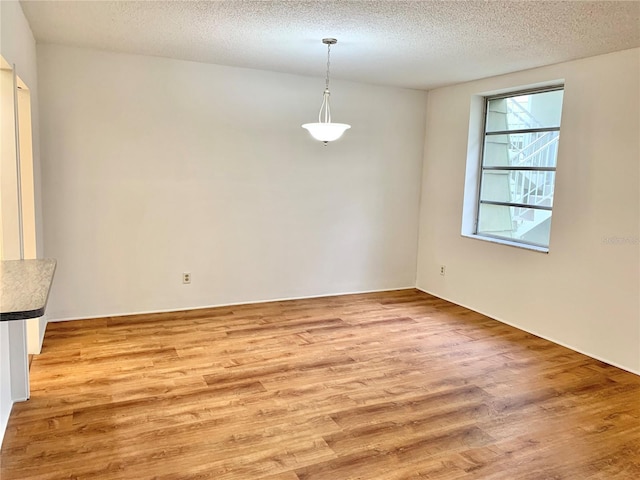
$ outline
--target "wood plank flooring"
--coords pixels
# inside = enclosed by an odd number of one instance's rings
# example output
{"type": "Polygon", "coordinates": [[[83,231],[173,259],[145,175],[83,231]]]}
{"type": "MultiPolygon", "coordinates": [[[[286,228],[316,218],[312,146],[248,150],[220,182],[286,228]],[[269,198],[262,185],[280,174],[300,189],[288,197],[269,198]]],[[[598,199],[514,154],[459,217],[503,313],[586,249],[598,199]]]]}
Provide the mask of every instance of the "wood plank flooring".
{"type": "Polygon", "coordinates": [[[640,377],[592,359],[414,289],[400,291],[248,305],[163,314],[98,319],[49,324],[42,354],[32,359],[32,399],[14,406],[1,454],[0,476],[3,480],[54,479],[373,480],[426,479],[640,479],[640,377]]]}

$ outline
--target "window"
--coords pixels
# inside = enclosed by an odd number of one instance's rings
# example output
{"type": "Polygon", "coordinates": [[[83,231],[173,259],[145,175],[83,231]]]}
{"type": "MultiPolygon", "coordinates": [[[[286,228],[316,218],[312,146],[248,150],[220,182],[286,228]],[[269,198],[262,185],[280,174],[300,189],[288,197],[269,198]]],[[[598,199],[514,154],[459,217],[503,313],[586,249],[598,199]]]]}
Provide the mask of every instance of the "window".
{"type": "Polygon", "coordinates": [[[553,202],[563,94],[562,85],[540,89],[484,97],[484,124],[473,236],[477,236],[548,251],[553,202]]]}

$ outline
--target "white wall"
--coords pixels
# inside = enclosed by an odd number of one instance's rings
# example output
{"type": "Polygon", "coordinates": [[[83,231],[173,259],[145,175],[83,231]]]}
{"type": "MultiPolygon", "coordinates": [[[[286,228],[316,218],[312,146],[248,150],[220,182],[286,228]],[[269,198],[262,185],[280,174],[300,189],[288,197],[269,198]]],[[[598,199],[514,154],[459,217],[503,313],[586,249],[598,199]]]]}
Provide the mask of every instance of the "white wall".
{"type": "Polygon", "coordinates": [[[13,403],[11,392],[11,377],[9,327],[8,323],[2,322],[0,325],[0,445],[4,436],[13,403]]]}
{"type": "Polygon", "coordinates": [[[43,177],[46,255],[59,261],[48,309],[51,318],[64,319],[415,286],[420,186],[424,137],[426,92],[332,81],[333,119],[354,125],[343,138],[324,147],[299,126],[316,118],[323,91],[322,63],[318,67],[318,78],[312,78],[151,57],[119,54],[51,45],[38,45],[42,125],[43,177]],[[181,272],[192,272],[192,284],[182,285],[181,272]]]}
{"type": "Polygon", "coordinates": [[[640,116],[640,49],[634,49],[429,91],[428,99],[417,286],[424,290],[631,371],[640,372],[640,116]],[[565,89],[550,248],[547,254],[466,238],[460,235],[471,96],[479,93],[557,80],[565,79],[565,89]],[[446,265],[446,276],[439,276],[439,265],[446,265]]]}
{"type": "MultiPolygon", "coordinates": [[[[37,79],[36,44],[30,28],[18,1],[1,1],[0,6],[0,53],[8,63],[15,64],[17,73],[29,88],[31,95],[31,112],[33,123],[33,149],[35,192],[36,226],[39,257],[42,253],[42,219],[40,205],[40,167],[38,117],[38,88],[37,79]]],[[[27,377],[27,360],[25,355],[11,355],[10,351],[23,351],[26,344],[26,331],[23,324],[15,324],[10,327],[8,323],[1,322],[0,329],[0,441],[2,440],[13,401],[20,399],[12,394],[11,383],[27,377]]],[[[40,333],[43,337],[47,323],[43,320],[40,324],[40,333]]],[[[23,385],[27,392],[29,385],[23,385]]]]}
{"type": "Polygon", "coordinates": [[[8,0],[2,0],[0,11],[1,26],[0,35],[0,47],[2,56],[11,64],[15,64],[18,75],[29,89],[31,106],[33,159],[35,192],[35,211],[37,246],[37,258],[43,258],[43,227],[41,202],[41,179],[39,125],[39,99],[38,78],[36,54],[36,43],[29,25],[18,1],[8,0]]]}

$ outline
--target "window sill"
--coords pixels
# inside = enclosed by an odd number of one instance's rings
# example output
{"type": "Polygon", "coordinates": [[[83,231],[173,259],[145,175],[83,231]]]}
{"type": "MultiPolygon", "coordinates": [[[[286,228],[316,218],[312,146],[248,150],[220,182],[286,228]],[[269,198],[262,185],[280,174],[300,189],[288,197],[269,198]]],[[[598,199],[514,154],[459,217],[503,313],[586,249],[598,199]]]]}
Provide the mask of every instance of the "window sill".
{"type": "Polygon", "coordinates": [[[549,248],[547,247],[537,246],[504,239],[473,234],[464,234],[463,232],[462,236],[468,238],[475,239],[508,246],[549,254],[549,248]]]}

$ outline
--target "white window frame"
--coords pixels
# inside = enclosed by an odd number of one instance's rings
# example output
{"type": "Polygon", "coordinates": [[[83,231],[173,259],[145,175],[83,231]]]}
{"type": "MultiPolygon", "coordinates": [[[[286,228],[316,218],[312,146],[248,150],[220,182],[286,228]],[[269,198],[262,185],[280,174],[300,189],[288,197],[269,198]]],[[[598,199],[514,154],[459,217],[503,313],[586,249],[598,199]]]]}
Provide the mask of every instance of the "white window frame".
{"type": "MultiPolygon", "coordinates": [[[[504,245],[545,253],[549,253],[549,247],[526,242],[518,239],[508,239],[477,232],[480,205],[481,183],[483,168],[483,161],[486,130],[487,107],[489,100],[557,90],[564,90],[564,79],[550,82],[495,91],[482,93],[472,96],[470,106],[469,132],[463,205],[462,236],[504,245]]],[[[559,127],[549,130],[561,130],[559,127]]],[[[548,210],[553,211],[551,206],[548,210]]]]}

